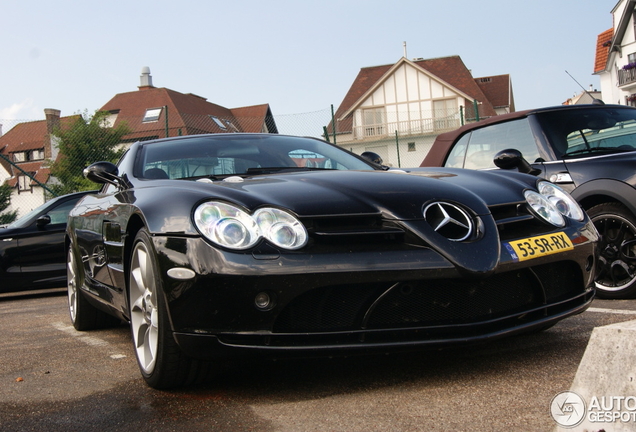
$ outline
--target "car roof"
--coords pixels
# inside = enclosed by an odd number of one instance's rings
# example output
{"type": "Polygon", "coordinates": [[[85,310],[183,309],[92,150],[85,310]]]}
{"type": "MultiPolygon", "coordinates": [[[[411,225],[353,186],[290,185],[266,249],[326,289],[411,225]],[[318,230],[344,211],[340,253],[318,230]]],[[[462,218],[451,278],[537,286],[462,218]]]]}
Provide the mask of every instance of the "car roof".
{"type": "Polygon", "coordinates": [[[430,150],[424,159],[420,166],[422,167],[431,166],[442,166],[450,148],[457,139],[469,131],[490,125],[523,118],[534,114],[553,111],[573,111],[592,108],[608,107],[614,109],[636,109],[636,108],[623,105],[607,105],[583,104],[581,105],[564,105],[524,110],[495,116],[476,122],[467,124],[455,130],[438,135],[430,150]]]}

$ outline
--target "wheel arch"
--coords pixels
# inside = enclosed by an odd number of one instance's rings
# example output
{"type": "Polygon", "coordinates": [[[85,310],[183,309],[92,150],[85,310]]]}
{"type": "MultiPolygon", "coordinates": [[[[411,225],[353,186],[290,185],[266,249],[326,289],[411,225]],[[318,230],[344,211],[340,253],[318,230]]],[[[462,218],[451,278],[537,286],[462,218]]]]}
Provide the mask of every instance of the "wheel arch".
{"type": "MultiPolygon", "coordinates": [[[[124,244],[124,252],[123,256],[124,272],[127,275],[130,270],[130,262],[134,241],[138,232],[147,225],[139,214],[135,213],[129,219],[126,229],[126,234],[124,244]]],[[[128,298],[129,282],[127,276],[125,280],[126,298],[128,298]]]]}
{"type": "Polygon", "coordinates": [[[574,190],[571,194],[581,205],[586,211],[596,205],[604,203],[613,202],[619,203],[626,207],[632,214],[636,215],[636,189],[628,184],[620,181],[608,179],[595,180],[585,183],[574,190]]]}

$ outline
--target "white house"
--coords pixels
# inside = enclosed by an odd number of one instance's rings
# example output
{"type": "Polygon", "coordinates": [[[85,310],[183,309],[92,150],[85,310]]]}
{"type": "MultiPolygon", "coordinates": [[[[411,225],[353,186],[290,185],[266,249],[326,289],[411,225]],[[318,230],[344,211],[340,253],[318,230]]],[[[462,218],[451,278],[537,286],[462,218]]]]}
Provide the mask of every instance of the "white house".
{"type": "Polygon", "coordinates": [[[598,35],[597,41],[594,74],[599,75],[602,96],[602,100],[606,103],[636,106],[636,34],[634,17],[636,0],[620,0],[611,11],[613,18],[613,27],[598,35]]]}
{"type": "Polygon", "coordinates": [[[454,129],[466,123],[508,112],[514,111],[514,99],[509,75],[474,78],[459,56],[430,59],[408,59],[404,57],[394,64],[362,68],[335,114],[335,131],[333,122],[327,129],[327,135],[331,141],[358,154],[369,151],[379,154],[385,163],[396,167],[419,166],[437,135],[443,132],[454,129]]]}

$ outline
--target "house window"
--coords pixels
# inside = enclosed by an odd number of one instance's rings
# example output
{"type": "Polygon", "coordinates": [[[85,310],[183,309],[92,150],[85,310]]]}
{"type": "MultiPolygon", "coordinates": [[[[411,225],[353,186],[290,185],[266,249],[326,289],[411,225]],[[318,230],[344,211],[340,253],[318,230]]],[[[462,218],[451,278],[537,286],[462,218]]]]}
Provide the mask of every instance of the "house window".
{"type": "Polygon", "coordinates": [[[13,161],[16,162],[22,162],[26,161],[26,153],[24,152],[15,152],[17,153],[13,153],[13,161]]]}
{"type": "Polygon", "coordinates": [[[32,150],[30,156],[29,160],[40,160],[44,159],[44,150],[42,149],[35,149],[37,150],[32,150]]]}
{"type": "Polygon", "coordinates": [[[636,53],[630,53],[632,54],[628,54],[628,62],[629,64],[636,63],[636,53]]]}
{"type": "Polygon", "coordinates": [[[19,191],[26,191],[31,190],[31,184],[32,180],[29,176],[25,175],[19,175],[18,178],[18,187],[19,191]]]}
{"type": "Polygon", "coordinates": [[[162,111],[162,108],[154,108],[152,109],[147,109],[144,117],[142,121],[143,123],[154,122],[158,121],[162,111]]]}
{"type": "Polygon", "coordinates": [[[384,135],[386,127],[386,115],[384,106],[379,108],[364,109],[362,114],[363,120],[364,132],[365,136],[369,136],[384,135]]]}
{"type": "Polygon", "coordinates": [[[114,125],[117,119],[120,110],[115,110],[111,111],[104,117],[102,127],[114,127],[114,125]]]}
{"type": "Polygon", "coordinates": [[[460,126],[459,122],[457,104],[455,99],[447,99],[445,100],[437,100],[433,102],[433,106],[434,126],[436,130],[456,129],[460,126]]]}
{"type": "Polygon", "coordinates": [[[222,130],[226,130],[227,128],[225,124],[217,117],[214,116],[210,116],[210,117],[222,130]]]}
{"type": "Polygon", "coordinates": [[[408,152],[414,152],[416,151],[416,147],[415,142],[409,142],[408,145],[408,152]]]}

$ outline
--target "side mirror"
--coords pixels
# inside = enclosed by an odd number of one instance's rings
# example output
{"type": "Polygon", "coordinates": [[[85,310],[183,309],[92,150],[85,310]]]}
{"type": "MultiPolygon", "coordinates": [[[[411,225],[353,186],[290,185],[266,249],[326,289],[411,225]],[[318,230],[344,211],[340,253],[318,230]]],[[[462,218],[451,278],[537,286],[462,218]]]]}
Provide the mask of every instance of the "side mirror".
{"type": "Polygon", "coordinates": [[[499,168],[508,170],[516,168],[520,172],[534,175],[538,175],[541,171],[532,167],[523,157],[522,153],[518,150],[514,149],[506,149],[497,153],[494,157],[493,162],[499,168]]]}
{"type": "Polygon", "coordinates": [[[39,227],[43,227],[51,223],[51,217],[47,214],[41,216],[36,219],[36,226],[39,227]]]}
{"type": "Polygon", "coordinates": [[[362,157],[371,162],[378,165],[383,165],[383,161],[381,157],[381,156],[376,153],[370,151],[366,151],[361,154],[362,157]]]}
{"type": "Polygon", "coordinates": [[[107,183],[119,186],[121,179],[118,175],[118,169],[116,165],[110,162],[100,161],[93,164],[83,170],[83,174],[85,178],[99,184],[107,183]]]}

